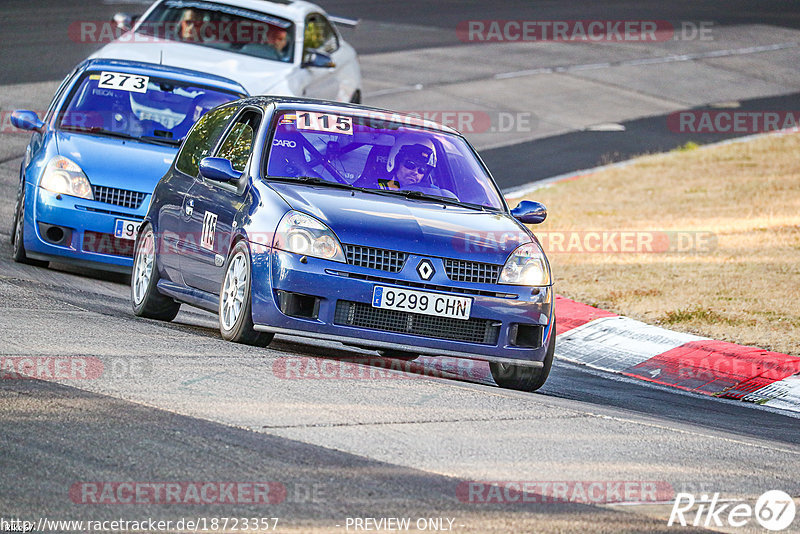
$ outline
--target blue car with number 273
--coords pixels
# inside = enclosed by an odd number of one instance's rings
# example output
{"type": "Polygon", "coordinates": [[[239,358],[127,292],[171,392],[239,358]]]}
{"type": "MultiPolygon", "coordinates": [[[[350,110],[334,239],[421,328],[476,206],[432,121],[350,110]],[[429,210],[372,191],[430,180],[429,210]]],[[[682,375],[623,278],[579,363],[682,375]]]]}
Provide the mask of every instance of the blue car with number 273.
{"type": "Polygon", "coordinates": [[[462,135],[438,124],[383,110],[297,98],[253,97],[211,109],[190,131],[171,168],[157,186],[136,240],[131,292],[133,311],[140,316],[172,321],[182,302],[218,313],[223,339],[260,346],[268,344],[276,333],[312,337],[378,350],[384,356],[410,359],[422,354],[487,360],[498,385],[532,392],[544,384],[552,364],[555,341],[554,295],[549,264],[534,234],[523,223],[543,222],[547,210],[539,203],[526,201],[510,211],[484,164],[462,135]]]}
{"type": "Polygon", "coordinates": [[[22,163],[12,232],[13,258],[20,262],[44,264],[50,261],[85,265],[105,270],[130,271],[132,265],[133,243],[156,183],[169,167],[183,138],[198,118],[217,105],[237,99],[248,94],[239,84],[217,76],[176,68],[137,62],[104,59],[83,61],[62,82],[42,120],[34,111],[18,110],[12,114],[12,125],[33,132],[22,163]]]}

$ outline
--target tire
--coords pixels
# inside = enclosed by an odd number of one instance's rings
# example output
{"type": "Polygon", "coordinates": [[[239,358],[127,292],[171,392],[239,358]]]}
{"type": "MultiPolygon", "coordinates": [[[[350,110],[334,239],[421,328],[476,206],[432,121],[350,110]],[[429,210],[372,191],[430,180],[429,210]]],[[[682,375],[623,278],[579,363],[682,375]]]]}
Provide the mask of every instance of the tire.
{"type": "Polygon", "coordinates": [[[18,197],[15,213],[12,235],[12,257],[15,262],[42,267],[47,267],[50,263],[46,261],[36,260],[28,258],[24,246],[24,221],[25,199],[24,189],[18,197]]]}
{"type": "Polygon", "coordinates": [[[253,346],[266,347],[272,340],[275,334],[255,331],[252,318],[251,279],[251,263],[249,250],[245,242],[240,240],[235,244],[226,261],[224,269],[224,275],[220,290],[218,315],[221,335],[226,340],[253,346]]]}
{"type": "Polygon", "coordinates": [[[496,363],[490,362],[490,371],[496,383],[503,388],[532,392],[537,390],[543,386],[549,375],[554,357],[556,334],[555,315],[551,326],[552,332],[544,361],[544,366],[541,368],[501,363],[496,363]]]}
{"type": "Polygon", "coordinates": [[[154,233],[151,225],[147,224],[136,240],[135,245],[133,270],[131,276],[131,300],[133,311],[136,316],[165,321],[170,321],[175,318],[180,308],[180,303],[158,292],[157,285],[159,278],[157,263],[157,250],[154,233]]]}

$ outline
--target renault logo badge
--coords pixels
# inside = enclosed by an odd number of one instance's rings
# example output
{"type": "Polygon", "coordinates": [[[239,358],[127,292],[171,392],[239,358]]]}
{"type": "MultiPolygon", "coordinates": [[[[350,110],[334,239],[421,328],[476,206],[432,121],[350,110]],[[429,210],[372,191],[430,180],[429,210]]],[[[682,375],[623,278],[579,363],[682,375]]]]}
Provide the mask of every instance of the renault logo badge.
{"type": "Polygon", "coordinates": [[[430,280],[435,273],[434,267],[429,260],[423,259],[418,263],[416,270],[421,279],[426,281],[430,280]]]}

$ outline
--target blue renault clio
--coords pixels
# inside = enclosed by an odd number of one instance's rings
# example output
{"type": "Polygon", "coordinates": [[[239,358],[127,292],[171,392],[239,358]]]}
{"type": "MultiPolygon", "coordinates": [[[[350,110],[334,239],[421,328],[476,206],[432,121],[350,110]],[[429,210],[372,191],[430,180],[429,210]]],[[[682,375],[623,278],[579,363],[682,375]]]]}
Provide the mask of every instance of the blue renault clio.
{"type": "Polygon", "coordinates": [[[33,111],[19,110],[12,114],[12,125],[33,132],[22,163],[12,232],[13,256],[16,261],[43,265],[50,261],[87,265],[94,268],[129,272],[132,265],[133,245],[137,230],[145,215],[151,194],[158,180],[169,168],[181,142],[195,121],[212,107],[247,95],[240,85],[225,78],[187,70],[150,64],[115,60],[88,60],[78,65],[59,87],[43,119],[33,111]]]}
{"type": "Polygon", "coordinates": [[[535,235],[524,225],[543,222],[547,212],[540,203],[525,201],[510,211],[485,165],[463,136],[446,127],[409,116],[359,106],[293,98],[255,97],[220,106],[206,114],[190,131],[171,168],[157,186],[136,240],[131,295],[135,315],[172,321],[182,302],[217,313],[223,339],[264,347],[276,333],[319,338],[374,349],[389,357],[413,358],[421,354],[453,356],[488,361],[496,382],[505,387],[531,391],[543,386],[552,365],[555,342],[554,297],[549,263],[535,235]]]}

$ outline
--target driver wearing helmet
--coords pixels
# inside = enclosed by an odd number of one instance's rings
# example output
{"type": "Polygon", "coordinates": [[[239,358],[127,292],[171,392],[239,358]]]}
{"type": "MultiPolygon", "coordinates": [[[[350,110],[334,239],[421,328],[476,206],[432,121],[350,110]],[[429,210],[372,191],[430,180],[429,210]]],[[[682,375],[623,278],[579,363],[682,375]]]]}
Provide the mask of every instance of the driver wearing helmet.
{"type": "Polygon", "coordinates": [[[436,153],[432,146],[419,143],[402,145],[398,150],[393,149],[390,153],[387,161],[386,168],[389,174],[387,178],[378,180],[378,188],[384,190],[400,190],[417,184],[431,172],[436,167],[436,153]]]}

